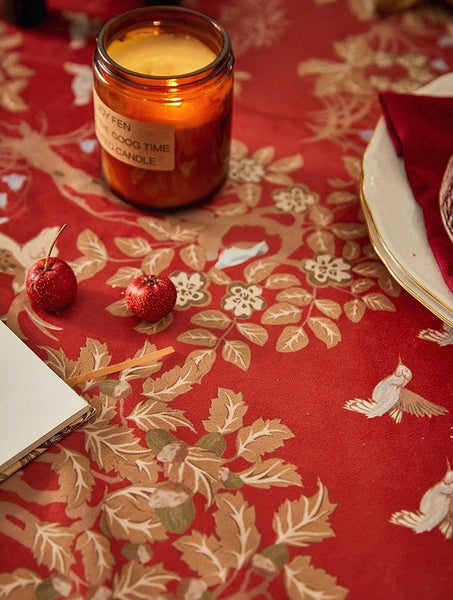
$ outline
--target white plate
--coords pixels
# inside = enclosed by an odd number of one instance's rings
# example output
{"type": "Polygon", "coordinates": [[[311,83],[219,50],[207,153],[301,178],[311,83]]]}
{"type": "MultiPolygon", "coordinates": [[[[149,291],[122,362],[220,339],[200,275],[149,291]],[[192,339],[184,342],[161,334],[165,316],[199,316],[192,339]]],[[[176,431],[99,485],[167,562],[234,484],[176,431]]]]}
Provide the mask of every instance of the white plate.
{"type": "MultiPolygon", "coordinates": [[[[448,324],[453,326],[453,295],[444,280],[428,243],[421,209],[414,198],[406,176],[403,159],[397,156],[382,117],[378,123],[371,140],[364,154],[362,164],[361,201],[371,240],[376,251],[396,280],[410,293],[426,307],[448,324]]],[[[444,96],[453,95],[453,73],[442,76],[420,89],[419,93],[444,96]]]]}

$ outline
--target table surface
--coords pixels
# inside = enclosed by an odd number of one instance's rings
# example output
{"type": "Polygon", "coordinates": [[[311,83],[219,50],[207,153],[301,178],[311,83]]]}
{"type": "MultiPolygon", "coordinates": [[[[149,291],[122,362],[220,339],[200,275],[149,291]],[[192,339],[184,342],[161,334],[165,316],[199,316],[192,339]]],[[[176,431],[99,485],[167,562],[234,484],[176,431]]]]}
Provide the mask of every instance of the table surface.
{"type": "Polygon", "coordinates": [[[141,211],[114,198],[100,181],[99,152],[93,128],[91,65],[96,33],[109,17],[141,4],[133,1],[94,0],[84,3],[54,0],[45,24],[26,30],[0,21],[0,253],[0,318],[64,379],[172,344],[176,352],[149,366],[129,369],[78,385],[77,391],[96,408],[96,416],[0,484],[0,599],[7,599],[241,599],[449,599],[453,583],[452,331],[393,280],[371,246],[359,199],[362,155],[380,114],[377,93],[382,90],[410,92],[453,69],[453,14],[444,3],[427,4],[382,18],[373,13],[373,1],[335,0],[191,0],[184,5],[209,13],[228,29],[235,52],[235,95],[230,176],[224,188],[207,204],[167,214],[141,211]],[[73,266],[80,286],[76,300],[61,312],[47,313],[31,308],[24,290],[25,275],[63,223],[68,224],[54,251],[73,266]],[[139,271],[169,275],[178,289],[177,305],[170,316],[157,323],[142,322],[127,311],[123,291],[139,271]]]}

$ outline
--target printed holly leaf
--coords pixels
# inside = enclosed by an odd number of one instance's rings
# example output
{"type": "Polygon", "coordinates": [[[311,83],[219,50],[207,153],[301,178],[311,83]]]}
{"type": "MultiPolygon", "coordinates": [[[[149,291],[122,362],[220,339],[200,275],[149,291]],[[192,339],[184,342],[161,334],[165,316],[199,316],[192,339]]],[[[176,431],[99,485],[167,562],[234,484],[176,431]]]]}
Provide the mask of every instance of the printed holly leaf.
{"type": "Polygon", "coordinates": [[[194,529],[190,535],[183,536],[173,542],[173,546],[181,552],[181,559],[209,586],[217,585],[225,582],[229,570],[225,565],[225,555],[219,541],[213,535],[209,536],[194,529]]]}
{"type": "Polygon", "coordinates": [[[309,338],[303,327],[289,326],[284,328],[279,337],[276,344],[276,349],[280,352],[294,352],[307,346],[309,342],[309,338]]]}
{"type": "Polygon", "coordinates": [[[114,240],[115,245],[126,255],[132,257],[136,258],[145,256],[152,248],[148,240],[142,237],[134,237],[130,238],[122,237],[115,237],[114,240]]]}
{"type": "Polygon", "coordinates": [[[297,556],[289,563],[284,566],[284,580],[285,586],[288,596],[291,600],[343,600],[349,594],[347,589],[337,585],[336,578],[331,576],[322,569],[315,568],[310,563],[311,558],[307,556],[297,556]]]}
{"type": "Polygon", "coordinates": [[[209,419],[203,421],[203,425],[206,431],[211,432],[217,432],[223,435],[236,431],[242,427],[243,422],[243,418],[248,409],[244,402],[242,393],[235,393],[231,390],[219,388],[217,397],[212,399],[209,414],[209,419]]]}
{"type": "Polygon", "coordinates": [[[109,531],[114,538],[125,540],[135,543],[143,543],[152,540],[164,540],[167,536],[166,531],[155,512],[151,509],[149,501],[152,493],[157,488],[149,486],[138,485],[123,488],[106,496],[102,505],[103,515],[106,521],[109,531]]]}
{"type": "Polygon", "coordinates": [[[24,600],[24,598],[33,598],[36,586],[42,581],[42,577],[30,570],[25,568],[19,568],[10,573],[4,573],[0,574],[0,597],[10,600],[24,600]]]}
{"type": "Polygon", "coordinates": [[[341,333],[336,324],[328,318],[320,317],[310,317],[308,320],[308,325],[315,335],[319,339],[326,344],[327,348],[331,348],[337,345],[341,340],[341,333]]]}
{"type": "Polygon", "coordinates": [[[301,311],[295,306],[287,302],[279,302],[268,308],[263,314],[261,318],[261,322],[267,325],[278,325],[294,323],[299,321],[301,316],[301,311]]]}
{"type": "Polygon", "coordinates": [[[244,269],[244,273],[245,279],[248,284],[255,283],[255,284],[260,282],[269,276],[270,274],[278,265],[276,261],[269,259],[259,259],[254,261],[244,269]]]}
{"type": "Polygon", "coordinates": [[[255,344],[262,346],[267,342],[268,338],[268,333],[266,329],[257,324],[251,323],[242,323],[238,322],[240,323],[236,323],[236,327],[239,332],[250,341],[255,344]]]}
{"type": "Polygon", "coordinates": [[[344,306],[344,311],[346,315],[351,321],[356,323],[361,320],[366,310],[366,307],[364,303],[361,299],[357,298],[346,302],[344,306]]]}
{"type": "Polygon", "coordinates": [[[167,477],[172,481],[183,484],[194,493],[201,493],[207,500],[208,505],[212,504],[214,495],[219,488],[224,486],[220,480],[220,470],[224,463],[223,459],[212,452],[200,447],[190,447],[183,463],[167,463],[165,468],[167,477]]]}
{"type": "Polygon", "coordinates": [[[75,548],[80,552],[86,578],[90,585],[100,585],[105,581],[110,578],[115,561],[111,551],[109,542],[107,538],[98,532],[87,529],[78,537],[75,548]]]}
{"type": "Polygon", "coordinates": [[[135,561],[131,561],[122,567],[120,572],[114,576],[112,593],[112,597],[123,600],[148,600],[151,598],[156,598],[166,592],[168,583],[173,580],[177,580],[180,578],[164,568],[162,563],[150,566],[145,566],[135,561]]]}
{"type": "Polygon", "coordinates": [[[196,325],[218,329],[224,330],[228,328],[231,323],[231,319],[224,313],[219,310],[206,310],[200,312],[196,314],[191,318],[191,322],[196,325]]]}
{"type": "Polygon", "coordinates": [[[200,383],[204,375],[209,372],[215,360],[216,354],[214,350],[198,350],[189,354],[186,358],[186,362],[182,367],[177,366],[164,373],[160,378],[148,379],[143,386],[143,395],[148,398],[167,402],[171,401],[177,396],[190,390],[196,383],[200,383]]]}
{"type": "Polygon", "coordinates": [[[251,359],[251,351],[249,347],[245,342],[238,340],[225,340],[222,350],[222,356],[224,360],[233,364],[242,370],[247,371],[250,365],[251,359]]]}
{"type": "Polygon", "coordinates": [[[230,567],[238,571],[252,559],[258,548],[260,543],[261,537],[255,523],[255,508],[247,503],[241,493],[237,492],[236,494],[225,493],[217,495],[216,502],[218,509],[214,514],[216,525],[216,532],[221,544],[224,555],[224,565],[230,567]]]}
{"type": "Polygon", "coordinates": [[[150,251],[143,259],[141,263],[141,269],[146,275],[159,274],[167,270],[171,264],[175,254],[173,248],[161,248],[161,249],[150,251]]]}
{"type": "Polygon", "coordinates": [[[191,244],[181,249],[180,254],[181,258],[185,264],[195,271],[203,271],[206,261],[206,254],[205,249],[195,244],[191,244]]]}
{"type": "Polygon", "coordinates": [[[302,486],[301,478],[297,471],[296,465],[286,463],[280,459],[274,458],[257,462],[247,469],[241,472],[237,473],[244,484],[259,488],[268,489],[273,486],[282,487],[286,487],[290,485],[302,486]]]}
{"type": "Polygon", "coordinates": [[[136,404],[126,419],[131,420],[143,431],[154,429],[175,430],[179,427],[183,426],[188,427],[193,431],[195,430],[190,421],[184,417],[184,411],[177,409],[170,408],[167,403],[158,401],[150,401],[146,400],[136,404]]]}
{"type": "Polygon", "coordinates": [[[281,424],[280,419],[266,420],[259,418],[250,426],[242,428],[238,433],[236,441],[237,454],[249,462],[255,462],[260,460],[262,455],[271,452],[284,445],[284,440],[294,437],[294,434],[285,425],[281,424]]]}
{"type": "Polygon", "coordinates": [[[326,538],[335,536],[327,519],[337,506],[328,500],[327,488],[318,479],[318,492],[310,498],[303,495],[295,501],[285,500],[276,513],[274,513],[273,528],[276,534],[276,542],[293,546],[304,547],[311,543],[319,542],[326,538]]]}
{"type": "Polygon", "coordinates": [[[62,573],[68,573],[75,560],[71,547],[74,539],[74,532],[68,527],[60,526],[55,523],[35,522],[36,532],[31,549],[34,557],[40,565],[44,565],[52,571],[56,571],[62,573]]]}
{"type": "Polygon", "coordinates": [[[69,449],[64,446],[60,446],[60,452],[54,456],[51,466],[52,470],[57,473],[61,495],[67,498],[67,503],[69,508],[77,507],[89,500],[94,483],[94,478],[91,472],[89,458],[78,452],[69,449]]]}

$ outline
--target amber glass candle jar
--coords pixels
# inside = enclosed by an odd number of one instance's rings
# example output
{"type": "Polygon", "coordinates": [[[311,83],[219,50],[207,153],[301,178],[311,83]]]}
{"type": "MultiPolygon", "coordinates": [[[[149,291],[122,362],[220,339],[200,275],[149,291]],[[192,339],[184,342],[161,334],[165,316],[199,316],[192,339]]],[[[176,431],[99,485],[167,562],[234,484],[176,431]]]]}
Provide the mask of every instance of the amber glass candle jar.
{"type": "Polygon", "coordinates": [[[233,86],[233,54],[227,33],[216,21],[197,11],[176,7],[151,7],[136,9],[119,15],[108,22],[99,33],[94,60],[94,106],[96,134],[101,148],[101,167],[104,179],[115,194],[131,203],[153,209],[167,209],[189,205],[209,197],[221,187],[227,177],[230,145],[233,86]]]}

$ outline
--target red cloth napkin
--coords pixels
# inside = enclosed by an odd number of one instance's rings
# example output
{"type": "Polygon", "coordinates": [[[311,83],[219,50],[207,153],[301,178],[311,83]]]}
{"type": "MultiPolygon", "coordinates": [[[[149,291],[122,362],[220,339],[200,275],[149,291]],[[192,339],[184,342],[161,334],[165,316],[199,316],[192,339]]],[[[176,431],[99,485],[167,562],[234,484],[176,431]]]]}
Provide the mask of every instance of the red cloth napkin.
{"type": "Polygon", "coordinates": [[[449,288],[453,291],[453,245],[446,232],[441,218],[439,204],[439,191],[443,175],[450,157],[453,153],[453,98],[393,93],[381,93],[379,97],[388,131],[398,155],[403,157],[407,176],[415,199],[422,208],[428,241],[443,277],[449,288]]]}

